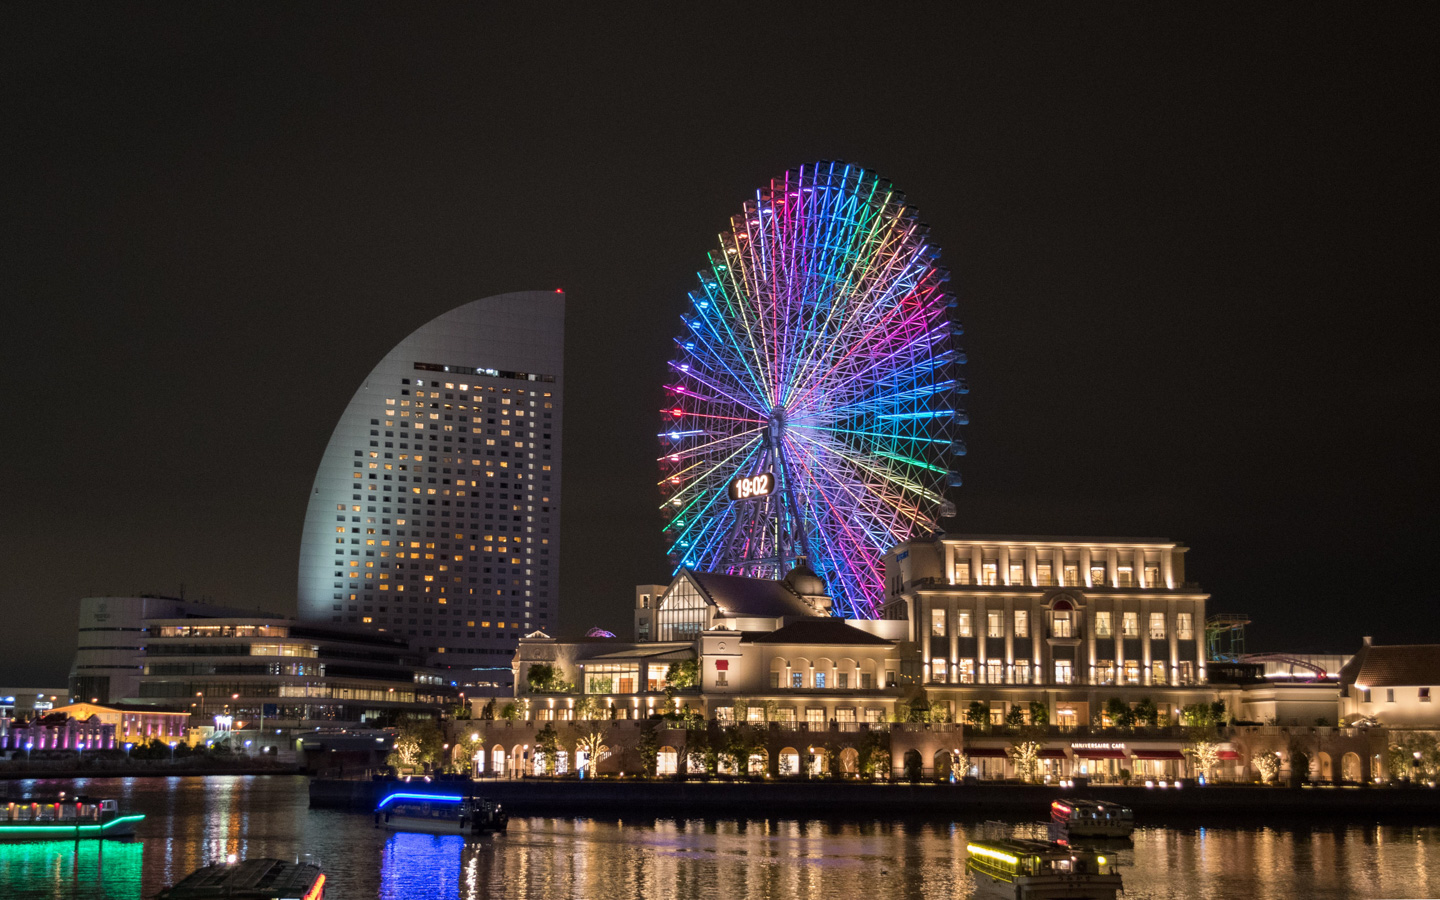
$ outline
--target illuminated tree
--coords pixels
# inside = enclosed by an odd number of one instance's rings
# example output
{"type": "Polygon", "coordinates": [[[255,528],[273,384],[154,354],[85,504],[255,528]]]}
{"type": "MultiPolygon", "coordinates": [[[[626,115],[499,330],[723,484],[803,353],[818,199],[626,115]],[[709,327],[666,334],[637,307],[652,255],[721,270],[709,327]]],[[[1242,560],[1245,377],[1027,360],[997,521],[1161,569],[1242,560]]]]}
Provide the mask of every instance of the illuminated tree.
{"type": "Polygon", "coordinates": [[[1260,775],[1263,783],[1268,784],[1273,783],[1280,769],[1280,760],[1277,753],[1271,751],[1256,755],[1253,759],[1253,763],[1260,775]]]}
{"type": "Polygon", "coordinates": [[[1037,741],[1027,740],[1012,744],[1008,752],[1015,765],[1017,773],[1021,780],[1027,783],[1032,783],[1038,779],[1040,767],[1040,754],[1044,746],[1037,741]]]}

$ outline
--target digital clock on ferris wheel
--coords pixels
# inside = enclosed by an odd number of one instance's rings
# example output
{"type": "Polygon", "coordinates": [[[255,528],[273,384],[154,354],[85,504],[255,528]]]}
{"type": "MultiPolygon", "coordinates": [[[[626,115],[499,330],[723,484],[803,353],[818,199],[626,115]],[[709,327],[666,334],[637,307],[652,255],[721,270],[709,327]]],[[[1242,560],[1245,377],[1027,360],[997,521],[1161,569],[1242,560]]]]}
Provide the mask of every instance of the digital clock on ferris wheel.
{"type": "Polygon", "coordinates": [[[729,485],[729,496],[732,501],[755,499],[767,497],[773,492],[775,485],[775,478],[773,472],[763,472],[747,477],[736,478],[729,485]]]}

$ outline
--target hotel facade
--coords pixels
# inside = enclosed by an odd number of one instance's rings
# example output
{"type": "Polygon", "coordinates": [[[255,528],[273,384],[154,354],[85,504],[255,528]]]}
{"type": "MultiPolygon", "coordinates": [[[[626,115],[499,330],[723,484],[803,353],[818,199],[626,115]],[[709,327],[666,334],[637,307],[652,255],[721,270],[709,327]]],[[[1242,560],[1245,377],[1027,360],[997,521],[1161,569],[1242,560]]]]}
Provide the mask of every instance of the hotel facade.
{"type": "MultiPolygon", "coordinates": [[[[633,641],[601,636],[562,642],[539,630],[520,642],[514,659],[516,692],[509,721],[489,720],[477,702],[477,721],[457,724],[484,747],[474,760],[481,773],[515,775],[540,772],[536,740],[548,725],[571,742],[560,770],[590,765],[582,746],[587,720],[605,722],[610,742],[593,770],[601,774],[640,770],[639,742],[647,727],[658,728],[657,774],[680,774],[714,766],[695,751],[694,717],[705,721],[708,747],[747,734],[747,759],[719,759],[716,772],[777,777],[807,771],[857,776],[876,746],[886,748],[883,775],[1017,777],[1014,749],[1022,741],[1039,744],[1035,775],[1043,779],[1170,780],[1197,775],[1187,751],[1196,739],[1185,712],[1223,702],[1226,718],[1250,722],[1252,698],[1275,714],[1297,703],[1308,712],[1324,689],[1291,689],[1304,699],[1282,698],[1255,666],[1210,667],[1205,652],[1206,593],[1184,580],[1183,545],[1160,540],[943,535],[900,545],[886,555],[887,599],[882,620],[835,619],[822,581],[802,566],[778,582],[682,570],[669,585],[641,585],[635,592],[633,641]],[[538,684],[529,671],[539,665],[556,674],[551,684],[538,684]],[[687,665],[693,673],[682,686],[668,680],[687,665]]],[[[1276,752],[1284,765],[1293,749],[1302,748],[1326,780],[1367,781],[1385,773],[1383,731],[1331,724],[1294,728],[1260,722],[1215,730],[1214,780],[1252,780],[1257,754],[1276,752]]],[[[1332,717],[1339,693],[1330,688],[1332,717]]]]}
{"type": "Polygon", "coordinates": [[[564,293],[531,291],[479,299],[436,318],[403,339],[369,373],[341,415],[317,470],[304,523],[298,582],[300,618],[354,626],[406,638],[437,664],[505,667],[521,634],[557,624],[562,429],[564,293]]]}

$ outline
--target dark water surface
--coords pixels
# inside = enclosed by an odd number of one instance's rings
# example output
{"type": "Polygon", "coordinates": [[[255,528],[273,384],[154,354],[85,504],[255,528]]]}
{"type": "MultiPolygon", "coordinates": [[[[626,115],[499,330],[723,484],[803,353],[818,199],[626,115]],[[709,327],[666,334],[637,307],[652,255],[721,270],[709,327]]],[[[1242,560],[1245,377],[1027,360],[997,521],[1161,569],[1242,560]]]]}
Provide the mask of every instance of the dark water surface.
{"type": "MultiPolygon", "coordinates": [[[[508,834],[484,839],[395,834],[374,829],[368,814],[308,809],[306,778],[220,776],[168,779],[97,779],[0,785],[12,795],[64,791],[121,798],[123,807],[148,814],[132,841],[82,842],[77,856],[74,843],[0,844],[0,900],[43,898],[147,898],[202,865],[234,855],[309,859],[327,872],[327,900],[453,900],[492,897],[562,900],[566,898],[847,898],[968,898],[973,887],[964,867],[966,841],[975,837],[1043,836],[1043,827],[1027,823],[766,820],[533,818],[512,820],[508,834]]],[[[1140,827],[1132,848],[1119,850],[1127,900],[1178,898],[1297,897],[1309,900],[1440,897],[1440,825],[1268,825],[1257,822],[1253,827],[1140,827]]]]}

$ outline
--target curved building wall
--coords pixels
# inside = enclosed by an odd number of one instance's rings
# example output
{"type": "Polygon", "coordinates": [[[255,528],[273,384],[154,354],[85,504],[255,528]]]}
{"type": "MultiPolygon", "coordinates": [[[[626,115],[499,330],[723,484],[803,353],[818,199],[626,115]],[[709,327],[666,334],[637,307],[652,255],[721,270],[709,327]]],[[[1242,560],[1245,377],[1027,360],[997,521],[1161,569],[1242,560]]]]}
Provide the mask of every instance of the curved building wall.
{"type": "Polygon", "coordinates": [[[349,402],[328,443],[309,498],[300,553],[298,600],[301,619],[367,627],[406,637],[436,663],[508,666],[518,636],[541,627],[553,631],[557,618],[562,426],[564,293],[535,291],[505,294],[474,301],[434,319],[405,338],[375,366],[349,402]]]}

